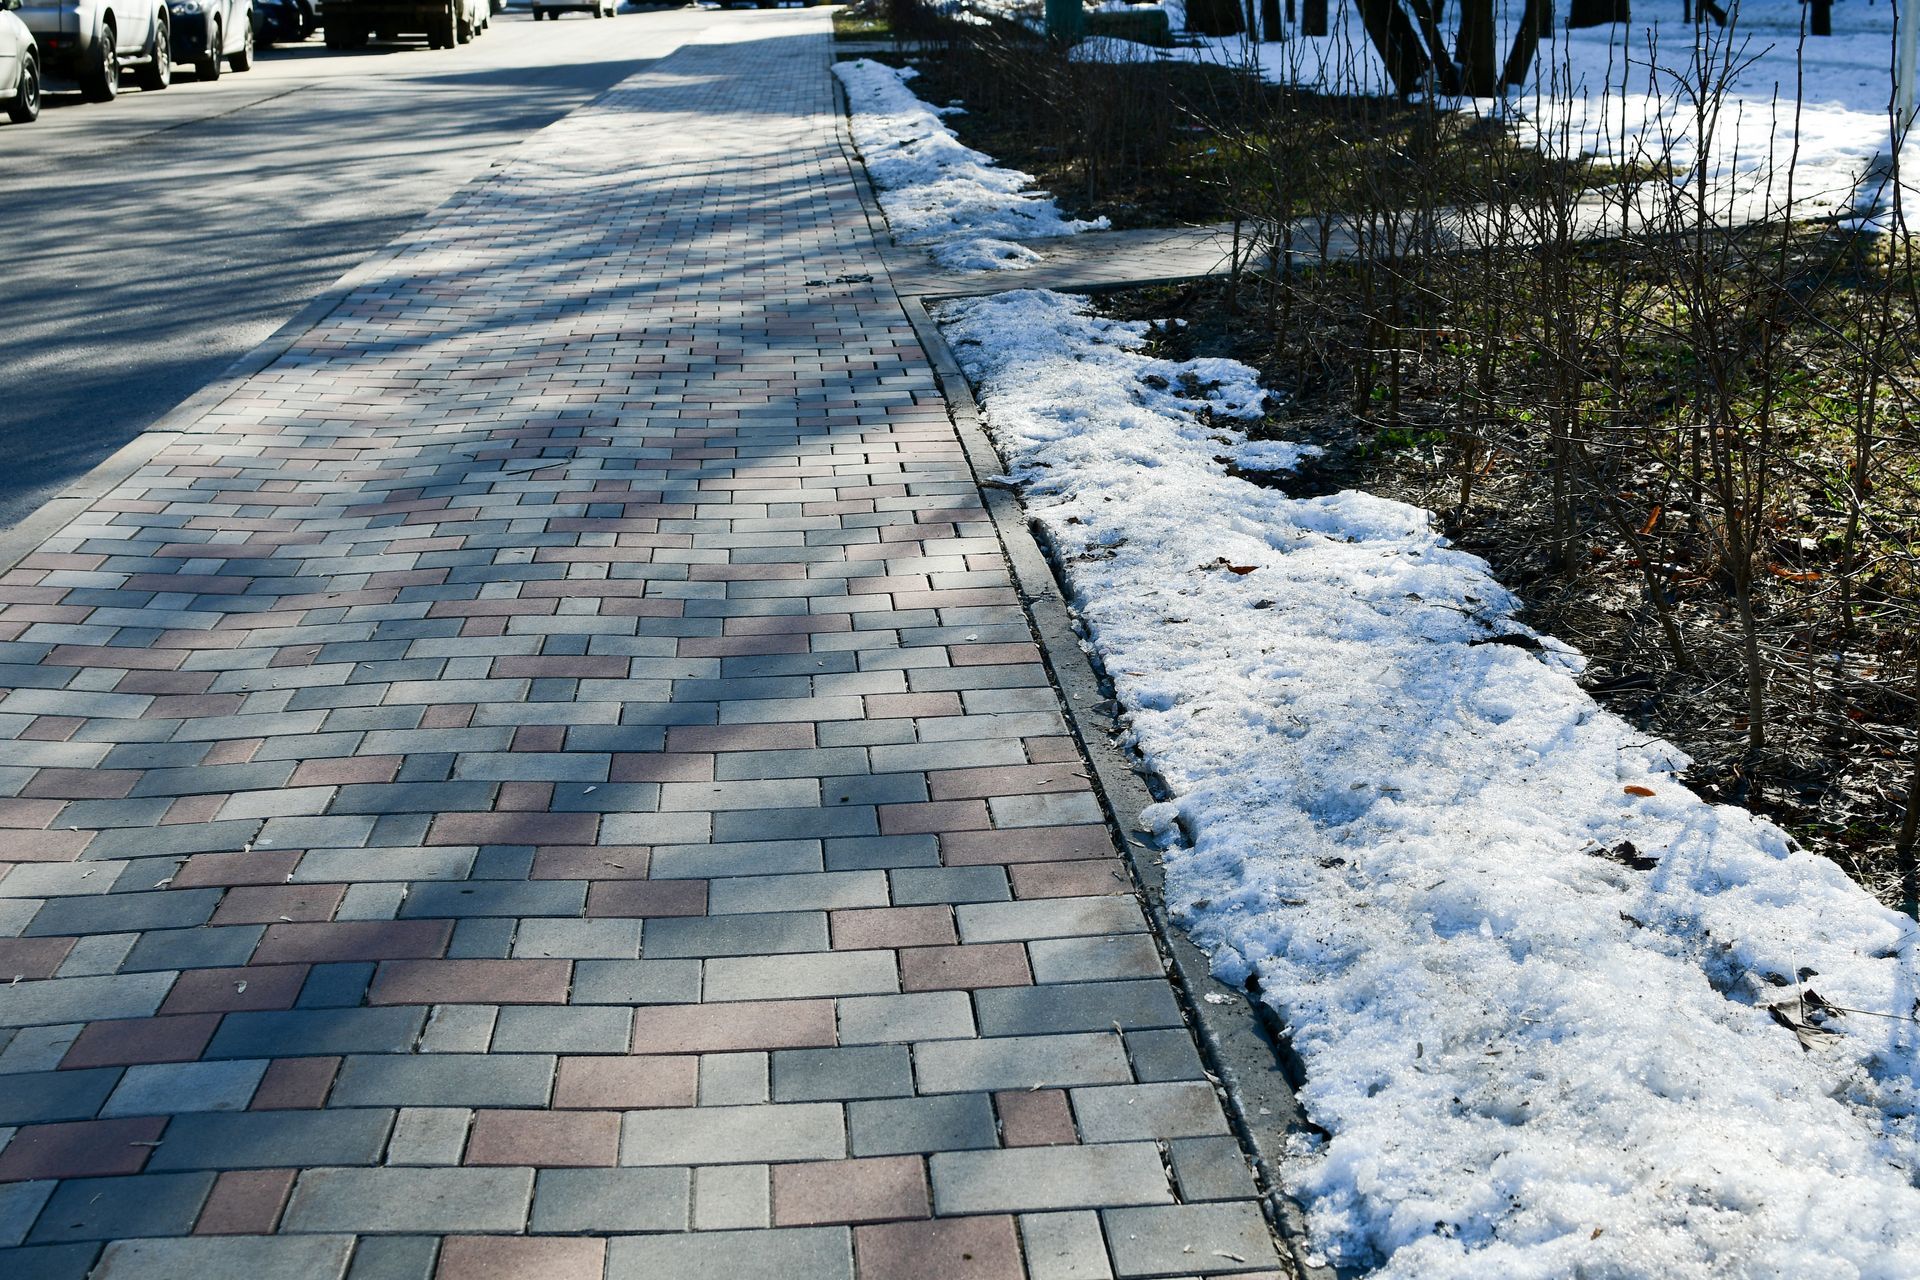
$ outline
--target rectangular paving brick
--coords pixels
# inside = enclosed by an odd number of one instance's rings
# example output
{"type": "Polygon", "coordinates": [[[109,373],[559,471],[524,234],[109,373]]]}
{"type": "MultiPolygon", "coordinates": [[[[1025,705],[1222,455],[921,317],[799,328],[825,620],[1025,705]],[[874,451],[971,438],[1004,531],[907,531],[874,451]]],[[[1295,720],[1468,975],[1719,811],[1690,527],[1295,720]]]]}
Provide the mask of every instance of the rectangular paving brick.
{"type": "Polygon", "coordinates": [[[283,1217],[282,1230],[293,1232],[413,1233],[516,1232],[524,1227],[532,1194],[533,1170],[522,1168],[330,1168],[308,1169],[300,1174],[283,1217]]]}
{"type": "Polygon", "coordinates": [[[636,1053],[705,1053],[751,1049],[775,1049],[832,1045],[836,1038],[834,1006],[830,1000],[785,1000],[650,1008],[639,1009],[635,1014],[631,1049],[636,1053]]]}
{"type": "Polygon", "coordinates": [[[490,1003],[564,1003],[567,998],[571,966],[563,959],[448,959],[444,960],[386,960],[379,965],[366,999],[372,1004],[490,1003]]]}

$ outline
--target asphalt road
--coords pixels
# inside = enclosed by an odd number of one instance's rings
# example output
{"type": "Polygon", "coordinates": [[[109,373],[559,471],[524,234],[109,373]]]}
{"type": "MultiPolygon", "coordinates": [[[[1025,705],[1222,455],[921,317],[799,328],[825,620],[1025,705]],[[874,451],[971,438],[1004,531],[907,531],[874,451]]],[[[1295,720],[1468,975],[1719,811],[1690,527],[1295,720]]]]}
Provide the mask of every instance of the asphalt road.
{"type": "Polygon", "coordinates": [[[609,22],[578,13],[535,24],[525,13],[496,15],[488,33],[469,45],[439,52],[409,44],[330,54],[319,40],[263,52],[253,71],[199,84],[184,66],[164,93],[127,92],[112,104],[85,103],[74,93],[53,93],[35,125],[0,124],[0,530],[9,527],[215,377],[313,297],[529,135],[722,18],[709,10],[675,8],[623,13],[609,22]]]}

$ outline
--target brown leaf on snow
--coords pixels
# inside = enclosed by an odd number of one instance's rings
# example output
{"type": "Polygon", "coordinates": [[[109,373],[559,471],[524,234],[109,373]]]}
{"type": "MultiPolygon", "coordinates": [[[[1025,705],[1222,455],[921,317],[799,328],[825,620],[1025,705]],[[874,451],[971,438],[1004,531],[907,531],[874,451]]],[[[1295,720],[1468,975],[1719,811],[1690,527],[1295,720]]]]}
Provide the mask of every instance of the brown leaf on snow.
{"type": "Polygon", "coordinates": [[[1236,565],[1222,557],[1199,567],[1203,570],[1223,569],[1238,576],[1244,576],[1254,572],[1261,566],[1253,565],[1236,565]]]}
{"type": "Polygon", "coordinates": [[[1626,794],[1641,797],[1653,797],[1656,793],[1652,789],[1638,785],[1628,785],[1623,788],[1626,794]]]}

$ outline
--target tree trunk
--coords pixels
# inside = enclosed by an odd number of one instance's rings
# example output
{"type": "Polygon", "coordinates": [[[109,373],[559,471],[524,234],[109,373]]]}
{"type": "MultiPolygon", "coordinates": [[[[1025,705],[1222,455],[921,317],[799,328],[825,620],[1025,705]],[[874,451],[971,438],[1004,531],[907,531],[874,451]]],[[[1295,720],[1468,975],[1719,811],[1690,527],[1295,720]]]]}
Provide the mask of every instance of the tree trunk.
{"type": "Polygon", "coordinates": [[[1502,74],[1502,85],[1518,87],[1525,83],[1535,57],[1540,39],[1551,35],[1553,20],[1553,0],[1526,0],[1521,21],[1515,31],[1513,43],[1502,74]]]}
{"type": "MultiPolygon", "coordinates": [[[[1457,37],[1456,57],[1460,67],[1463,92],[1475,98],[1491,98],[1499,93],[1496,60],[1496,31],[1493,0],[1462,0],[1457,37]]],[[[1531,12],[1522,16],[1521,27],[1525,31],[1530,25],[1531,12]]]]}
{"type": "Polygon", "coordinates": [[[1571,0],[1568,23],[1570,29],[1593,27],[1630,21],[1630,0],[1571,0]]]}
{"type": "Polygon", "coordinates": [[[1259,39],[1270,42],[1282,39],[1284,30],[1280,0],[1261,0],[1261,29],[1259,33],[1259,39]]]}
{"type": "Polygon", "coordinates": [[[1810,34],[1816,36],[1832,36],[1831,16],[1832,0],[1811,0],[1810,34]]]}
{"type": "Polygon", "coordinates": [[[1426,0],[1405,0],[1405,7],[1411,10],[1430,55],[1430,61],[1437,87],[1442,94],[1459,95],[1462,91],[1458,69],[1451,58],[1432,5],[1426,0]]]}
{"type": "Polygon", "coordinates": [[[1328,0],[1303,0],[1301,27],[1302,34],[1311,37],[1325,37],[1329,31],[1328,0]]]}
{"type": "Polygon", "coordinates": [[[1421,86],[1429,65],[1424,45],[1402,6],[1395,0],[1357,0],[1363,24],[1369,38],[1379,53],[1396,91],[1402,95],[1410,94],[1421,86]]]}

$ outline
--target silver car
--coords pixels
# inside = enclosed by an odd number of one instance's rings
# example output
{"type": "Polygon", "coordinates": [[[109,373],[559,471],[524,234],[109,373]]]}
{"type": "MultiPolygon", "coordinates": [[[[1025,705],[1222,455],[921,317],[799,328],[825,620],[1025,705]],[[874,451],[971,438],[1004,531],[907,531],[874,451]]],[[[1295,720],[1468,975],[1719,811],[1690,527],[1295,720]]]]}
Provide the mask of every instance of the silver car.
{"type": "Polygon", "coordinates": [[[253,66],[256,35],[251,0],[165,0],[171,20],[172,55],[177,63],[192,63],[200,80],[217,80],[228,62],[235,72],[245,72],[253,66]]]}
{"type": "Polygon", "coordinates": [[[16,123],[29,123],[38,118],[41,98],[41,76],[38,51],[33,35],[13,11],[19,7],[20,0],[0,0],[0,103],[4,103],[9,118],[16,123]]]}
{"type": "Polygon", "coordinates": [[[84,94],[98,102],[113,99],[121,88],[123,67],[133,67],[137,86],[150,91],[169,86],[172,73],[171,25],[165,0],[23,0],[18,14],[38,41],[46,76],[77,80],[84,94]]]}

